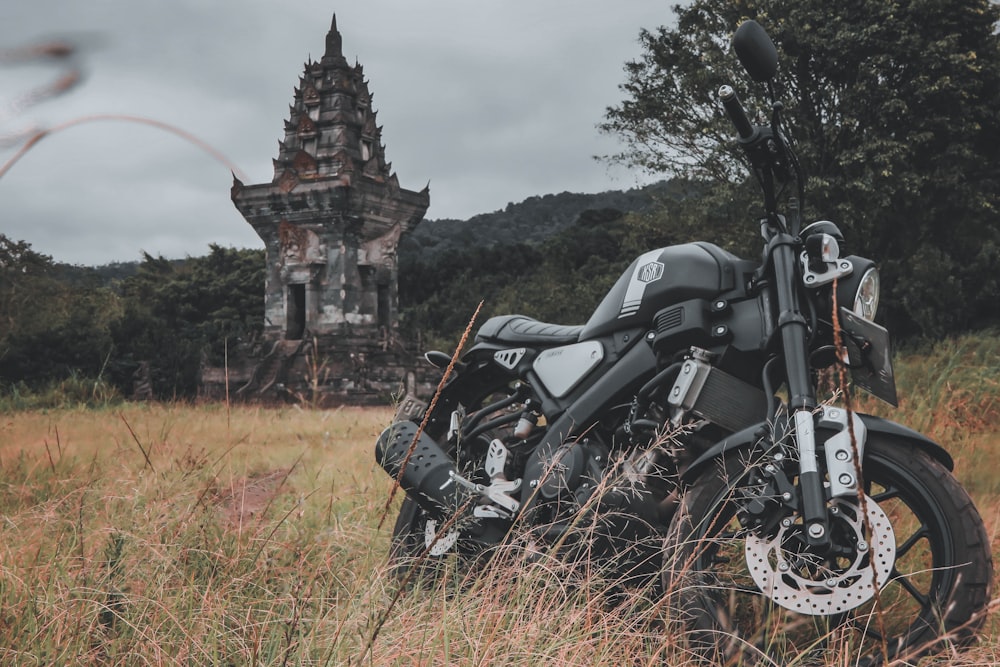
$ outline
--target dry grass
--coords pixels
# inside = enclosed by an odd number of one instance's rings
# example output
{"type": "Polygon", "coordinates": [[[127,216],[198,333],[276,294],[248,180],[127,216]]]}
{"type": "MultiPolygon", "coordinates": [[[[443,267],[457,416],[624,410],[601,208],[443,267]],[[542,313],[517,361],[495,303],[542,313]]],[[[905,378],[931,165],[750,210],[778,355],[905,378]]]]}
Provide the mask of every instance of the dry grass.
{"type": "MultiPolygon", "coordinates": [[[[663,631],[663,610],[640,593],[609,604],[601,578],[548,561],[493,568],[488,576],[455,587],[415,586],[387,613],[396,588],[385,567],[391,521],[376,529],[391,482],[372,460],[373,440],[391,417],[390,409],[312,410],[133,405],[116,410],[62,409],[0,413],[0,664],[33,665],[71,664],[452,665],[538,664],[553,665],[678,665],[690,662],[672,633],[663,631]]],[[[970,487],[998,549],[1000,490],[996,469],[998,338],[960,340],[930,352],[929,365],[910,359],[898,364],[904,406],[893,417],[933,434],[955,454],[960,479],[970,487]]],[[[947,656],[937,664],[982,665],[1000,662],[1000,643],[994,618],[981,645],[961,656],[947,656]]],[[[829,664],[851,664],[849,654],[829,664]]]]}
{"type": "Polygon", "coordinates": [[[8,414],[0,421],[0,515],[0,568],[0,665],[191,663],[201,664],[344,664],[353,644],[357,652],[366,620],[377,609],[387,537],[373,533],[373,521],[390,483],[373,466],[370,450],[375,435],[392,414],[386,410],[308,411],[239,409],[229,415],[220,407],[137,406],[119,412],[65,410],[8,414]]]}

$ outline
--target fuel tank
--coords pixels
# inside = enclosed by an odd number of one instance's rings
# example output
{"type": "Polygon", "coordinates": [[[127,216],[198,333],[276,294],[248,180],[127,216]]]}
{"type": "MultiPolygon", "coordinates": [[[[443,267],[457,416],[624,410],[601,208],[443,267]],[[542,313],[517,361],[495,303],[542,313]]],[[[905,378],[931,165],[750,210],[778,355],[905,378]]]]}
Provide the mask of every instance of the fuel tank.
{"type": "Polygon", "coordinates": [[[658,249],[643,254],[630,265],[598,306],[580,334],[581,341],[611,334],[619,330],[650,326],[654,315],[662,309],[675,303],[698,298],[709,300],[734,288],[738,258],[711,243],[697,242],[658,249]]]}

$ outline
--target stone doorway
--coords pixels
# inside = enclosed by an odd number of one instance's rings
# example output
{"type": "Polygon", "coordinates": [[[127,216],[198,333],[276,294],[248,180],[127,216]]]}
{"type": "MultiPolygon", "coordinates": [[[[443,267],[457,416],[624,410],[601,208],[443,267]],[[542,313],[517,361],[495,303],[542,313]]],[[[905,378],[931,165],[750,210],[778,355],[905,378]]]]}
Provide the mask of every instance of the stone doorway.
{"type": "Polygon", "coordinates": [[[306,326],[306,284],[289,284],[287,287],[287,305],[286,334],[285,338],[289,340],[302,340],[306,326]]]}

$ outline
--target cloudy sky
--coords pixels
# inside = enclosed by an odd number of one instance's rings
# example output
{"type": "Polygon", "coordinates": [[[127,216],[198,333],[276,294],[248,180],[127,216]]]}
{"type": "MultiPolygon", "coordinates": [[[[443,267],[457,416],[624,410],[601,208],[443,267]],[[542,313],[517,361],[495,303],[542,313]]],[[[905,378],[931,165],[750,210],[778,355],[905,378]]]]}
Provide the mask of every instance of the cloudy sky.
{"type": "MultiPolygon", "coordinates": [[[[93,114],[124,114],[146,117],[184,129],[224,155],[252,183],[269,182],[295,84],[308,57],[320,58],[334,12],[349,61],[363,64],[382,126],[386,155],[404,188],[417,190],[431,182],[430,218],[466,218],[531,196],[564,191],[591,192],[632,187],[649,179],[596,161],[591,156],[616,151],[617,143],[595,130],[606,106],[620,102],[624,63],[639,56],[638,31],[671,22],[669,3],[658,0],[357,0],[346,2],[309,0],[15,0],[5,3],[0,29],[0,50],[9,49],[0,68],[0,135],[10,136],[34,127],[51,127],[93,114]],[[25,109],[17,102],[37,86],[58,79],[67,70],[51,63],[11,63],[11,49],[55,37],[75,41],[85,79],[68,94],[25,109]]],[[[125,121],[92,121],[51,134],[33,148],[0,179],[0,232],[60,261],[89,265],[139,259],[142,251],[173,257],[205,254],[209,243],[240,247],[263,246],[230,202],[230,169],[202,149],[166,131],[125,121]]],[[[15,148],[0,146],[0,160],[7,162],[15,148]]]]}

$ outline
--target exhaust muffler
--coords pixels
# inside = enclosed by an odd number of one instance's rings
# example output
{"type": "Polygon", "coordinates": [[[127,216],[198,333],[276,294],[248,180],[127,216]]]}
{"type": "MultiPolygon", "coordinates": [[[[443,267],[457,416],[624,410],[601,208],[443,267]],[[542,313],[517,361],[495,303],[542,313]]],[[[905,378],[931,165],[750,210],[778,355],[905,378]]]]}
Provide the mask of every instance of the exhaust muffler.
{"type": "Polygon", "coordinates": [[[431,436],[421,431],[412,454],[401,477],[400,471],[419,429],[417,423],[402,421],[391,425],[378,437],[375,449],[375,460],[394,479],[399,479],[400,485],[426,512],[439,519],[449,518],[474,495],[472,491],[456,483],[456,478],[461,479],[455,463],[431,436]]]}

